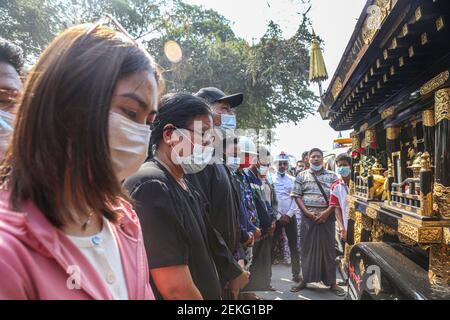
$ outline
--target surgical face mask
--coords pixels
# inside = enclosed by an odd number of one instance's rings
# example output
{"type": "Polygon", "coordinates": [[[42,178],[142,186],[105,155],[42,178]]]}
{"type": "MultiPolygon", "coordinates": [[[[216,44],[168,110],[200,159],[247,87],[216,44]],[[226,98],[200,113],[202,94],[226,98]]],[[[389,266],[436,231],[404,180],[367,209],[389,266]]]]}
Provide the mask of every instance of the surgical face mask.
{"type": "Polygon", "coordinates": [[[323,169],[323,165],[314,165],[311,163],[310,162],[310,167],[312,170],[318,172],[316,171],[321,171],[323,169]]]}
{"type": "Polygon", "coordinates": [[[185,174],[194,174],[199,172],[203,170],[211,161],[214,152],[214,148],[210,146],[203,146],[199,144],[195,144],[184,134],[183,134],[181,130],[177,129],[177,131],[182,135],[193,145],[193,149],[192,154],[182,157],[177,154],[174,149],[172,149],[175,154],[176,164],[180,165],[182,169],[185,174]]]}
{"type": "Polygon", "coordinates": [[[146,159],[148,154],[148,149],[151,133],[149,126],[144,124],[139,124],[115,112],[111,112],[109,119],[109,140],[111,156],[113,164],[113,168],[120,182],[136,172],[146,159]]]}
{"type": "Polygon", "coordinates": [[[235,130],[237,125],[236,122],[237,124],[236,116],[234,115],[225,114],[221,114],[221,128],[224,130],[235,130]]]}
{"type": "Polygon", "coordinates": [[[337,167],[336,172],[336,173],[342,177],[348,177],[350,175],[351,171],[350,167],[346,166],[340,166],[342,167],[337,167]]]}
{"type": "Polygon", "coordinates": [[[268,172],[269,167],[267,166],[260,166],[258,169],[258,173],[262,176],[266,176],[268,172]]]}
{"type": "Polygon", "coordinates": [[[2,159],[3,158],[6,151],[9,146],[13,132],[13,128],[14,124],[15,116],[9,112],[1,110],[0,111],[0,159],[2,159]]]}
{"type": "Polygon", "coordinates": [[[227,165],[232,172],[233,172],[237,171],[240,167],[240,165],[241,159],[238,157],[227,157],[227,165]]]}

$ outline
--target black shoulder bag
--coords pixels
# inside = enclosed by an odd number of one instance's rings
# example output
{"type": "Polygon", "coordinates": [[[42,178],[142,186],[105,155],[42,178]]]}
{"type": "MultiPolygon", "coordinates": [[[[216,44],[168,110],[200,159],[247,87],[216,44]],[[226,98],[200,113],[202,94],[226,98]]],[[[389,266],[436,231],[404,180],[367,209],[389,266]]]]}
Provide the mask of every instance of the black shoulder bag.
{"type": "Polygon", "coordinates": [[[322,194],[326,202],[327,206],[328,208],[329,206],[329,200],[324,190],[322,185],[315,174],[313,173],[311,173],[322,194]]]}

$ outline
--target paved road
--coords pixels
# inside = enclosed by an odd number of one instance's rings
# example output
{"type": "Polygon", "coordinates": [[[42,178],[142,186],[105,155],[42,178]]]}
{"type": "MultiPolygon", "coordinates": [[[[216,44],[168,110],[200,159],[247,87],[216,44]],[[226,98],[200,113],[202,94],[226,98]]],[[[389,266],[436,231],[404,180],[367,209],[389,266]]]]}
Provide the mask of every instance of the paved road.
{"type": "MultiPolygon", "coordinates": [[[[332,292],[326,287],[320,283],[308,284],[308,288],[296,293],[289,292],[291,288],[294,284],[291,280],[291,270],[290,266],[280,264],[272,266],[272,286],[279,291],[273,292],[256,292],[257,295],[266,300],[343,300],[343,297],[339,297],[332,292]]],[[[338,283],[341,279],[341,275],[337,270],[337,275],[338,283]]],[[[341,287],[346,291],[347,291],[347,287],[341,287]]]]}

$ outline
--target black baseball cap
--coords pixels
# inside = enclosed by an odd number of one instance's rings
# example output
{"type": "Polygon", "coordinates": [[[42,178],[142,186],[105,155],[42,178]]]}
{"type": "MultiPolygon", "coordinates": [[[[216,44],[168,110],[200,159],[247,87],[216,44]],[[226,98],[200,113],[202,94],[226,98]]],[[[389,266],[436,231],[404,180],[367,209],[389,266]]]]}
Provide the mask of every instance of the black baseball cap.
{"type": "Polygon", "coordinates": [[[225,102],[229,104],[232,109],[242,104],[243,100],[243,93],[238,93],[230,95],[225,95],[225,93],[218,89],[214,87],[206,87],[208,88],[203,88],[198,91],[195,96],[202,98],[211,104],[217,102],[225,102]]]}

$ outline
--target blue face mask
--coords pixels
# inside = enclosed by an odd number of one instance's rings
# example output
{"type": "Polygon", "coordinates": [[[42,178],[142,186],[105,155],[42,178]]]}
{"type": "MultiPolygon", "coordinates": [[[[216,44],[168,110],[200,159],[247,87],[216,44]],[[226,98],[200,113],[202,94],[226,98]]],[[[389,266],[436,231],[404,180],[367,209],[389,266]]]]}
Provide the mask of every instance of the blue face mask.
{"type": "Polygon", "coordinates": [[[236,116],[234,115],[225,114],[221,114],[221,128],[225,130],[232,130],[236,129],[236,116]]]}
{"type": "Polygon", "coordinates": [[[313,171],[317,172],[322,170],[323,169],[323,165],[314,165],[311,163],[310,162],[310,167],[313,171]]]}
{"type": "Polygon", "coordinates": [[[344,166],[340,167],[338,167],[336,171],[338,175],[340,175],[342,177],[348,177],[350,175],[351,171],[350,167],[344,166]]]}

